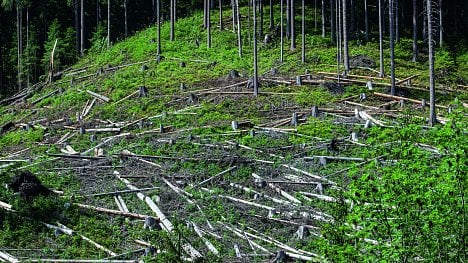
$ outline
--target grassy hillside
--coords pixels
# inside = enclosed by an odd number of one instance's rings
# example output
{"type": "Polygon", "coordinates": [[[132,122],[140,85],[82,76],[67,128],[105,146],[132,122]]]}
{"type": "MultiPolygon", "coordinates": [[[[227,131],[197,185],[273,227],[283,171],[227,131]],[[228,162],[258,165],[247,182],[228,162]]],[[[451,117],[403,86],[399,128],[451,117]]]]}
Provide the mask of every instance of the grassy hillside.
{"type": "MultiPolygon", "coordinates": [[[[308,63],[300,63],[300,37],[296,51],[285,49],[285,62],[279,63],[279,38],[269,45],[260,45],[259,68],[262,75],[259,97],[254,97],[246,84],[252,73],[252,53],[246,25],[243,33],[244,55],[238,56],[236,34],[229,30],[213,30],[212,49],[207,49],[201,14],[177,21],[175,42],[169,42],[169,24],[162,26],[162,62],[156,62],[156,29],[149,28],[107,49],[97,43],[79,63],[64,71],[62,78],[33,91],[29,97],[0,105],[0,123],[3,127],[0,139],[0,182],[5,185],[18,171],[30,170],[49,188],[60,192],[51,196],[24,200],[10,189],[0,188],[1,207],[0,214],[0,250],[21,259],[108,259],[168,262],[197,257],[196,250],[206,262],[266,261],[284,255],[293,260],[333,261],[401,261],[405,260],[458,261],[466,260],[465,195],[467,160],[467,91],[455,83],[461,78],[467,78],[462,55],[458,60],[443,50],[437,52],[437,97],[439,124],[435,127],[427,127],[428,108],[418,103],[387,100],[374,92],[387,93],[388,78],[377,78],[379,44],[352,42],[349,55],[364,55],[376,61],[375,69],[353,68],[349,80],[337,85],[335,71],[335,45],[311,31],[306,35],[308,63]],[[162,230],[144,228],[145,216],[159,217],[162,222],[162,230]],[[89,206],[123,211],[121,199],[130,213],[117,215],[93,210],[89,206]],[[156,204],[169,222],[149,206],[147,202],[156,204]],[[239,78],[228,78],[231,69],[240,72],[239,78]],[[144,190],[130,192],[110,193],[136,188],[144,190]],[[372,90],[366,87],[367,80],[374,82],[372,90]],[[139,89],[147,90],[147,96],[139,96],[139,89]],[[295,84],[300,74],[303,85],[295,84]],[[97,248],[88,238],[105,248],[97,248]],[[68,235],[65,226],[75,231],[68,235]]],[[[404,39],[396,47],[396,77],[402,79],[416,75],[411,85],[401,84],[398,95],[417,100],[428,100],[426,62],[411,63],[411,41],[404,39]]],[[[230,21],[225,20],[225,28],[231,27],[230,21]]]]}

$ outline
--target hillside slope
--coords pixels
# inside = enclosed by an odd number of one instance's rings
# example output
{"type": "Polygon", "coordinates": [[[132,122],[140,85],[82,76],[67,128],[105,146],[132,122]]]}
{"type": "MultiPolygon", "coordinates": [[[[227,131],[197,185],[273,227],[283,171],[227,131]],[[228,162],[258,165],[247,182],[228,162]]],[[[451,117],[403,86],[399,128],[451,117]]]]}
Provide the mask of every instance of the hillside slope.
{"type": "MultiPolygon", "coordinates": [[[[166,262],[199,258],[211,262],[283,260],[347,261],[418,259],[456,261],[466,257],[465,203],[467,131],[466,90],[450,84],[458,72],[438,82],[438,113],[441,124],[433,128],[426,126],[428,93],[425,87],[427,72],[424,63],[411,64],[409,42],[402,39],[397,56],[398,97],[384,97],[390,80],[378,77],[373,68],[355,67],[347,78],[336,79],[335,45],[310,32],[307,36],[307,64],[300,63],[300,50],[287,51],[284,63],[279,63],[279,42],[260,47],[261,88],[257,98],[248,85],[252,65],[249,37],[244,37],[244,57],[238,58],[236,34],[228,30],[213,31],[213,47],[207,50],[201,15],[178,20],[175,42],[169,42],[169,25],[163,25],[163,60],[158,63],[155,58],[155,28],[150,28],[106,50],[98,45],[76,65],[64,71],[61,78],[48,85],[39,84],[1,103],[0,165],[2,185],[20,171],[28,170],[36,174],[43,184],[56,192],[50,196],[24,199],[10,189],[0,189],[1,210],[0,253],[7,253],[21,260],[38,259],[141,260],[166,262]],[[402,80],[413,76],[411,83],[402,80]]],[[[351,45],[351,53],[359,63],[359,58],[378,60],[378,46],[370,43],[363,46],[351,45]]]]}

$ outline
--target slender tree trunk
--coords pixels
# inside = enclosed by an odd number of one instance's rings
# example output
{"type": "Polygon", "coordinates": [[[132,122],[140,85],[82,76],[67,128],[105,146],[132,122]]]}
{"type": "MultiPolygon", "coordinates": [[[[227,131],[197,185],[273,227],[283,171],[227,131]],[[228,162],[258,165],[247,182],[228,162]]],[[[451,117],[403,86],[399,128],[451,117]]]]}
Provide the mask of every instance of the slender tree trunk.
{"type": "Polygon", "coordinates": [[[295,5],[294,1],[296,0],[291,0],[290,7],[290,17],[291,23],[290,27],[291,33],[291,44],[290,48],[291,50],[295,50],[296,48],[296,41],[295,22],[295,5]]]}
{"type": "Polygon", "coordinates": [[[128,26],[127,9],[127,0],[124,0],[124,24],[125,36],[127,39],[128,35],[128,26]]]}
{"type": "Polygon", "coordinates": [[[27,84],[27,88],[31,87],[30,86],[30,59],[31,61],[29,46],[29,7],[27,7],[26,10],[26,52],[27,50],[26,57],[27,55],[26,70],[27,74],[26,76],[27,84]]]}
{"type": "Polygon", "coordinates": [[[441,0],[439,0],[439,46],[442,47],[443,43],[443,1],[441,0]]]}
{"type": "Polygon", "coordinates": [[[345,0],[342,1],[343,19],[342,17],[343,29],[343,55],[345,70],[345,75],[347,75],[350,69],[349,64],[349,60],[348,41],[348,35],[347,16],[347,1],[345,0]]]}
{"type": "Polygon", "coordinates": [[[170,33],[170,41],[174,41],[175,40],[174,29],[175,25],[174,8],[174,0],[170,0],[170,33]]]}
{"type": "Polygon", "coordinates": [[[239,57],[242,57],[243,52],[242,45],[241,25],[240,15],[239,4],[239,0],[235,0],[236,11],[237,17],[237,25],[238,43],[238,49],[239,57]]]}
{"type": "Polygon", "coordinates": [[[343,34],[342,27],[343,23],[342,18],[342,0],[336,0],[336,6],[337,24],[337,29],[338,35],[337,39],[338,47],[338,58],[341,64],[341,62],[343,57],[343,52],[342,54],[343,49],[343,45],[342,47],[343,41],[343,34]]]}
{"type": "Polygon", "coordinates": [[[262,36],[264,35],[263,29],[264,27],[264,15],[263,0],[258,0],[259,9],[260,17],[260,24],[259,35],[262,36]]]}
{"type": "MultiPolygon", "coordinates": [[[[173,0],[173,4],[174,8],[173,7],[174,12],[173,14],[174,20],[176,23],[178,18],[177,13],[177,0],[173,0]]],[[[214,8],[214,3],[213,6],[214,8]]]]}
{"type": "Polygon", "coordinates": [[[209,3],[208,2],[207,9],[207,48],[210,49],[211,47],[211,7],[209,3]]]}
{"type": "Polygon", "coordinates": [[[306,58],[305,45],[305,0],[302,0],[302,12],[301,16],[302,16],[301,24],[302,46],[301,59],[302,63],[305,63],[306,58]]]}
{"type": "Polygon", "coordinates": [[[395,95],[395,70],[394,51],[394,46],[395,38],[394,33],[395,29],[394,18],[394,0],[389,0],[389,22],[390,42],[390,52],[391,72],[391,95],[395,95]]]}
{"type": "MultiPolygon", "coordinates": [[[[356,32],[357,25],[356,27],[355,10],[355,2],[354,0],[350,0],[350,22],[349,33],[350,31],[352,35],[353,34],[356,32]]],[[[343,7],[343,11],[345,9],[344,5],[343,7]]],[[[345,19],[344,17],[343,19],[345,19]]],[[[347,10],[347,7],[346,8],[347,10]]]]}
{"type": "Polygon", "coordinates": [[[108,0],[107,3],[107,48],[111,47],[110,46],[110,19],[111,11],[110,13],[111,9],[110,0],[108,0]]]}
{"type": "Polygon", "coordinates": [[[75,36],[76,50],[79,54],[81,50],[81,40],[80,27],[80,23],[79,10],[78,12],[79,6],[79,0],[74,0],[73,4],[74,4],[73,8],[75,21],[75,36]]]}
{"type": "Polygon", "coordinates": [[[280,0],[280,62],[283,62],[284,60],[284,0],[280,0]]]}
{"type": "Polygon", "coordinates": [[[379,76],[381,77],[383,77],[385,76],[384,65],[384,61],[383,42],[383,0],[378,0],[379,18],[379,48],[380,68],[380,72],[379,76]]]}
{"type": "Polygon", "coordinates": [[[412,19],[413,27],[413,56],[412,61],[415,62],[418,60],[418,54],[417,35],[417,20],[418,16],[417,7],[417,0],[413,0],[413,15],[412,19]]]}
{"type": "Polygon", "coordinates": [[[291,37],[291,30],[290,26],[291,24],[291,20],[290,13],[291,15],[290,6],[291,8],[290,4],[291,0],[286,0],[286,36],[289,40],[291,37]]]}
{"type": "Polygon", "coordinates": [[[157,32],[157,56],[158,60],[160,59],[161,55],[161,25],[160,6],[160,1],[162,0],[156,0],[156,14],[157,32]]]}
{"type": "Polygon", "coordinates": [[[223,29],[223,15],[222,0],[219,0],[219,30],[222,31],[223,29]]]}
{"type": "Polygon", "coordinates": [[[273,4],[273,0],[270,0],[269,3],[269,8],[270,6],[269,13],[269,29],[272,30],[273,30],[275,26],[274,23],[274,13],[273,4]]]}
{"type": "MultiPolygon", "coordinates": [[[[427,19],[423,19],[423,39],[426,40],[427,40],[427,31],[428,33],[427,19]]],[[[426,1],[423,1],[423,10],[427,10],[427,6],[426,1]]]]}
{"type": "Polygon", "coordinates": [[[325,38],[326,36],[326,25],[325,27],[326,22],[326,18],[325,11],[326,11],[325,0],[321,0],[321,11],[322,27],[322,38],[325,38]]]}
{"type": "Polygon", "coordinates": [[[364,0],[364,4],[365,20],[365,39],[367,43],[369,40],[369,31],[368,10],[367,0],[364,0]]]}
{"type": "Polygon", "coordinates": [[[96,1],[96,29],[99,25],[100,19],[100,6],[99,1],[96,1]]]}
{"type": "Polygon", "coordinates": [[[254,92],[254,96],[257,97],[258,95],[258,67],[257,48],[257,36],[256,32],[257,28],[256,11],[256,7],[255,0],[254,0],[253,7],[253,47],[254,63],[254,77],[253,82],[254,92]]]}
{"type": "Polygon", "coordinates": [[[334,0],[335,2],[335,11],[336,11],[334,15],[336,28],[335,30],[336,34],[336,47],[337,55],[336,53],[337,67],[337,72],[338,86],[342,85],[341,84],[341,33],[341,17],[340,6],[341,0],[334,0]]]}
{"type": "Polygon", "coordinates": [[[208,13],[207,15],[208,11],[207,13],[207,6],[209,5],[209,1],[208,3],[209,0],[204,0],[204,11],[203,22],[204,20],[203,25],[204,29],[208,28],[207,27],[207,17],[208,13]]]}
{"type": "Polygon", "coordinates": [[[335,5],[335,1],[337,0],[330,0],[330,20],[331,38],[331,42],[334,43],[336,42],[336,33],[335,26],[336,28],[335,21],[336,23],[335,5]]]}
{"type": "Polygon", "coordinates": [[[318,29],[317,11],[317,0],[314,0],[314,30],[317,31],[318,29]]]}
{"type": "Polygon", "coordinates": [[[80,7],[80,43],[80,53],[82,57],[84,54],[84,38],[85,40],[84,33],[84,0],[81,0],[80,7]]]}
{"type": "Polygon", "coordinates": [[[17,58],[17,76],[18,86],[18,90],[20,90],[22,89],[21,80],[21,42],[20,44],[21,34],[20,15],[20,10],[18,2],[17,4],[16,10],[17,14],[17,58]]]}
{"type": "Polygon", "coordinates": [[[236,0],[231,0],[232,14],[232,29],[234,33],[236,29],[236,10],[235,12],[236,8],[236,0]]]}
{"type": "Polygon", "coordinates": [[[398,44],[400,41],[400,34],[399,30],[400,26],[399,27],[400,21],[400,15],[399,4],[398,0],[392,0],[394,1],[393,6],[394,4],[394,8],[395,26],[395,40],[398,44]]]}
{"type": "Polygon", "coordinates": [[[434,54],[432,30],[432,4],[431,0],[426,0],[426,6],[428,34],[429,61],[429,78],[430,100],[430,110],[429,125],[432,126],[436,125],[437,119],[435,109],[435,94],[434,61],[434,54]]]}

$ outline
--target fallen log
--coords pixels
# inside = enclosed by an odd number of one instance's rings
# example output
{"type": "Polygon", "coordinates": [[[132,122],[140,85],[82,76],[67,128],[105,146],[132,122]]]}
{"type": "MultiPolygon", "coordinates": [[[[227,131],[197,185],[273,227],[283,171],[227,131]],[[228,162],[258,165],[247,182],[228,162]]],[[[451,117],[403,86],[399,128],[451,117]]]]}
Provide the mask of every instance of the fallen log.
{"type": "MultiPolygon", "coordinates": [[[[376,97],[377,96],[389,99],[396,100],[401,100],[408,101],[413,103],[420,104],[422,105],[422,101],[420,100],[413,99],[397,96],[381,93],[375,92],[373,93],[376,97]]],[[[449,108],[447,106],[437,105],[436,103],[436,107],[438,108],[447,109],[449,108]]]]}

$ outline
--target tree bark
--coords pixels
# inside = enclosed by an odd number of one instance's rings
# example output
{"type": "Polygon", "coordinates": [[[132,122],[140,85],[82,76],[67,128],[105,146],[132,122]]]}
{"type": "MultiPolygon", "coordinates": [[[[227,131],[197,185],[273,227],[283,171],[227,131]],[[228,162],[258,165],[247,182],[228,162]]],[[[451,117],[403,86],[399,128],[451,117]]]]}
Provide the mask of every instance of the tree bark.
{"type": "Polygon", "coordinates": [[[157,32],[157,55],[158,59],[160,58],[161,54],[161,29],[160,5],[160,0],[156,0],[156,14],[157,32]]]}
{"type": "Polygon", "coordinates": [[[294,1],[296,0],[291,0],[290,7],[290,18],[291,26],[290,24],[291,36],[291,44],[290,48],[292,51],[296,49],[296,41],[295,22],[295,10],[294,5],[295,7],[294,1]]]}
{"type": "Polygon", "coordinates": [[[443,1],[441,0],[439,0],[439,46],[442,47],[443,43],[443,1]]]}
{"type": "Polygon", "coordinates": [[[379,18],[379,47],[380,67],[380,72],[379,77],[383,77],[385,76],[384,65],[383,43],[383,0],[378,0],[379,18]]]}
{"type": "Polygon", "coordinates": [[[273,4],[273,0],[270,0],[269,3],[270,10],[269,11],[269,29],[272,30],[273,30],[275,26],[274,23],[274,13],[273,4]]]}
{"type": "Polygon", "coordinates": [[[343,57],[345,69],[345,75],[347,75],[350,69],[349,66],[349,60],[348,41],[348,36],[347,17],[347,1],[345,0],[342,1],[343,19],[342,17],[343,29],[343,57]]]}
{"type": "Polygon", "coordinates": [[[79,54],[81,50],[81,45],[80,22],[80,18],[78,9],[79,7],[79,0],[74,0],[73,5],[74,3],[73,9],[75,21],[75,26],[76,50],[79,54]]]}
{"type": "Polygon", "coordinates": [[[369,28],[368,13],[368,9],[367,0],[364,0],[364,4],[365,20],[365,38],[366,42],[369,41],[369,28]]]}
{"type": "Polygon", "coordinates": [[[124,24],[125,36],[127,39],[128,35],[128,26],[127,9],[127,0],[124,0],[124,24]]]}
{"type": "Polygon", "coordinates": [[[207,48],[210,49],[211,47],[211,10],[210,3],[208,3],[207,6],[207,48]]]}
{"type": "Polygon", "coordinates": [[[394,46],[395,38],[394,33],[395,29],[394,18],[394,0],[389,0],[389,22],[390,42],[390,52],[391,72],[391,95],[395,95],[395,70],[394,51],[394,46]]]}
{"type": "Polygon", "coordinates": [[[325,0],[321,0],[321,10],[322,26],[322,38],[325,38],[326,34],[326,25],[325,27],[326,20],[325,22],[326,18],[325,11],[326,11],[325,0]]]}
{"type": "Polygon", "coordinates": [[[434,74],[435,76],[434,67],[434,50],[433,46],[432,25],[432,0],[426,0],[426,7],[428,34],[429,61],[429,79],[430,101],[430,110],[429,125],[434,126],[437,121],[435,109],[436,109],[435,100],[435,81],[434,74]]]}
{"type": "Polygon", "coordinates": [[[257,28],[256,9],[256,5],[255,0],[253,2],[253,42],[254,68],[253,86],[254,90],[254,96],[257,97],[258,95],[258,67],[257,48],[257,36],[256,32],[257,28]]]}
{"type": "Polygon", "coordinates": [[[16,7],[17,23],[17,68],[17,74],[18,88],[19,92],[22,88],[21,85],[21,43],[21,37],[20,10],[20,9],[18,2],[16,7]]]}
{"type": "Polygon", "coordinates": [[[335,21],[336,17],[335,10],[335,1],[337,0],[330,0],[330,20],[331,38],[331,42],[334,43],[336,42],[336,36],[335,21]]]}
{"type": "Polygon", "coordinates": [[[280,62],[283,62],[284,60],[284,0],[280,0],[280,62]]]}
{"type": "Polygon", "coordinates": [[[222,31],[223,29],[223,13],[222,4],[222,0],[219,0],[219,30],[222,31]]]}
{"type": "Polygon", "coordinates": [[[412,61],[415,62],[418,60],[418,54],[417,35],[417,20],[418,16],[417,7],[417,0],[413,0],[413,15],[412,19],[413,27],[413,56],[412,61]]]}
{"type": "Polygon", "coordinates": [[[317,0],[314,0],[314,30],[317,31],[318,27],[317,12],[317,0]]]}
{"type": "Polygon", "coordinates": [[[84,54],[84,0],[81,0],[80,9],[80,53],[82,57],[84,54]]]}
{"type": "Polygon", "coordinates": [[[174,0],[170,0],[170,33],[170,41],[174,41],[175,40],[174,29],[175,25],[175,21],[174,12],[175,14],[174,7],[174,0]]]}
{"type": "Polygon", "coordinates": [[[111,13],[110,6],[111,6],[110,4],[110,0],[108,0],[107,3],[107,48],[111,47],[110,46],[110,17],[111,13]]]}
{"type": "Polygon", "coordinates": [[[301,59],[302,63],[305,63],[306,58],[305,49],[305,0],[302,0],[302,20],[301,24],[302,46],[301,59]]]}
{"type": "Polygon", "coordinates": [[[258,0],[259,9],[260,17],[260,24],[259,35],[262,36],[264,35],[263,29],[264,25],[264,15],[263,0],[258,0]]]}
{"type": "Polygon", "coordinates": [[[395,40],[398,44],[400,41],[400,34],[399,30],[400,26],[399,27],[400,21],[399,3],[398,0],[392,0],[394,1],[393,6],[394,4],[394,9],[395,27],[395,40]]]}
{"type": "Polygon", "coordinates": [[[239,57],[242,57],[243,50],[242,47],[242,42],[241,25],[240,15],[239,4],[239,0],[235,0],[236,4],[235,3],[236,7],[237,21],[237,25],[238,43],[238,49],[239,57]]]}

